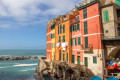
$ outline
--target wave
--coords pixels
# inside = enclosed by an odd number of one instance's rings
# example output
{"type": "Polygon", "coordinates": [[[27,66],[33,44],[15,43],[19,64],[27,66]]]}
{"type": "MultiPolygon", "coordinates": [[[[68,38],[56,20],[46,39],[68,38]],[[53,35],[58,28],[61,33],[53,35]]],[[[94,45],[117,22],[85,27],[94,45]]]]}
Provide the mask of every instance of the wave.
{"type": "Polygon", "coordinates": [[[17,67],[21,67],[30,66],[34,66],[39,64],[37,63],[33,64],[23,64],[13,65],[13,66],[17,67]]]}
{"type": "Polygon", "coordinates": [[[34,68],[35,69],[30,69],[20,70],[23,72],[34,70],[36,69],[34,68]]]}
{"type": "Polygon", "coordinates": [[[12,56],[10,55],[0,55],[1,56],[12,56]]]}
{"type": "Polygon", "coordinates": [[[6,68],[4,67],[0,67],[0,69],[2,68],[6,68]]]}

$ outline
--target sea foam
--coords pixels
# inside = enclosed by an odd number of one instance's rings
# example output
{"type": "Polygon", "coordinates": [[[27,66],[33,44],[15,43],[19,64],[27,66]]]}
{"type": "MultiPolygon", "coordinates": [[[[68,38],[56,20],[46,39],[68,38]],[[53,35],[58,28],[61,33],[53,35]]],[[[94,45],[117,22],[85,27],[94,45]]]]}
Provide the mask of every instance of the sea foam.
{"type": "Polygon", "coordinates": [[[22,64],[14,65],[12,66],[18,67],[18,66],[22,67],[27,66],[34,66],[39,64],[36,63],[34,64],[22,64]]]}

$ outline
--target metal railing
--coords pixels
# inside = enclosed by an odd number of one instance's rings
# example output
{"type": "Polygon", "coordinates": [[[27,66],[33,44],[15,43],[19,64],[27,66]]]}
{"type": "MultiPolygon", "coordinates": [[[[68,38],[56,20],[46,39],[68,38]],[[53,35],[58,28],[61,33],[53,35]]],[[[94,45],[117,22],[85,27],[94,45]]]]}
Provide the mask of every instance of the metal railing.
{"type": "Polygon", "coordinates": [[[81,44],[81,48],[84,50],[88,49],[86,50],[92,50],[93,48],[93,44],[88,44],[88,46],[85,46],[85,44],[81,44]]]}

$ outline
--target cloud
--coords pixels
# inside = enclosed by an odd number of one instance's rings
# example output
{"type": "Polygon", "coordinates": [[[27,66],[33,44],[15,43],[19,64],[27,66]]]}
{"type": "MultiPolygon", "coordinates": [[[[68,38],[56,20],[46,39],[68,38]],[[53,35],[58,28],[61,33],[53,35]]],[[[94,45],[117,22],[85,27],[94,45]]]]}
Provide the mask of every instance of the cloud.
{"type": "MultiPolygon", "coordinates": [[[[2,26],[0,27],[4,28],[9,27],[9,25],[13,26],[13,22],[15,22],[22,25],[24,24],[28,25],[26,24],[31,24],[31,23],[35,24],[39,24],[45,22],[46,22],[51,18],[55,17],[61,14],[65,14],[65,13],[73,8],[76,2],[75,0],[0,0],[0,21],[4,21],[4,23],[0,23],[2,26]],[[11,23],[6,23],[6,21],[8,21],[11,23]]],[[[76,0],[78,1],[80,0],[76,0]]]]}

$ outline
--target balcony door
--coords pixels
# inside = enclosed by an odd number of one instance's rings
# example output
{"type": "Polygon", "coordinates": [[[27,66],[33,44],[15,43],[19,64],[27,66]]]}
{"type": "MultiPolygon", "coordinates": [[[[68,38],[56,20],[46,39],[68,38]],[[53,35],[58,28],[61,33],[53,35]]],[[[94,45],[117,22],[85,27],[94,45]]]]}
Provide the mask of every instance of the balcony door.
{"type": "Polygon", "coordinates": [[[84,58],[85,62],[85,66],[88,67],[88,57],[86,57],[84,58]]]}

